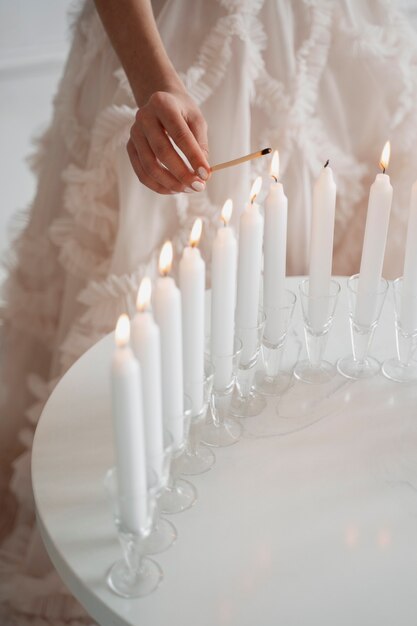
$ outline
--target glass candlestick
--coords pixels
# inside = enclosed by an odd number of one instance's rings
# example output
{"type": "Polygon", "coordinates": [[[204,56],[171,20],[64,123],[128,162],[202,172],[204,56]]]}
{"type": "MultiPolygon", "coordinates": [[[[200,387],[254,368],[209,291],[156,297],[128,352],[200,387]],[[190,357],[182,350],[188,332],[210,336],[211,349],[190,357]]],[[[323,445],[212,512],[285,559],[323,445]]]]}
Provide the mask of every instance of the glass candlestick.
{"type": "Polygon", "coordinates": [[[282,300],[281,306],[275,308],[269,307],[264,309],[266,317],[261,349],[262,355],[262,367],[255,373],[255,387],[258,392],[267,396],[277,396],[287,390],[292,376],[292,372],[282,371],[281,365],[285,347],[289,325],[292,318],[296,301],[296,296],[291,290],[284,290],[282,300]]]}
{"type": "Polygon", "coordinates": [[[230,416],[230,407],[242,345],[240,341],[235,339],[233,353],[220,356],[211,354],[211,359],[214,369],[213,387],[210,399],[210,411],[208,412],[206,420],[202,427],[201,435],[201,439],[205,444],[215,447],[222,447],[231,445],[237,442],[240,438],[242,431],[242,426],[237,420],[230,416]]]}
{"type": "MultiPolygon", "coordinates": [[[[145,524],[134,532],[124,524],[121,513],[123,497],[118,494],[116,469],[112,468],[105,476],[105,488],[110,499],[114,514],[114,519],[119,541],[122,551],[123,558],[115,562],[109,571],[107,577],[107,584],[114,593],[124,598],[134,598],[149,595],[158,587],[162,579],[163,573],[159,565],[154,561],[144,556],[146,541],[151,531],[153,514],[155,507],[155,486],[149,487],[146,495],[148,506],[148,518],[145,524]]],[[[142,499],[137,505],[141,506],[142,499]]]]}
{"type": "Polygon", "coordinates": [[[187,510],[195,504],[197,497],[197,489],[189,482],[179,477],[180,471],[180,465],[179,461],[185,450],[186,443],[189,433],[192,404],[189,397],[185,395],[184,404],[184,423],[183,438],[181,442],[173,445],[172,455],[169,475],[167,483],[159,498],[159,502],[160,512],[164,514],[175,514],[187,510]]]}
{"type": "Polygon", "coordinates": [[[383,374],[390,379],[399,382],[413,382],[417,380],[417,364],[416,360],[417,354],[417,295],[404,293],[403,286],[404,288],[403,278],[399,277],[393,283],[395,314],[395,324],[397,356],[384,362],[382,369],[383,374]]]}
{"type": "Polygon", "coordinates": [[[323,383],[328,381],[337,373],[334,365],[323,359],[324,352],[329,332],[333,323],[335,311],[341,287],[337,281],[331,280],[329,286],[329,293],[323,296],[310,295],[310,279],[304,279],[299,286],[300,298],[304,322],[305,339],[308,359],[298,362],[294,370],[294,374],[297,379],[309,383],[323,383]]]}
{"type": "Polygon", "coordinates": [[[172,546],[175,542],[177,538],[177,531],[173,523],[160,515],[160,510],[159,499],[167,485],[169,480],[171,463],[173,448],[173,438],[169,432],[164,431],[164,449],[163,456],[162,471],[157,479],[156,494],[156,500],[151,531],[149,535],[145,540],[145,544],[144,549],[146,554],[157,554],[163,552],[172,546]]]}
{"type": "Polygon", "coordinates": [[[364,322],[358,315],[358,283],[359,275],[355,274],[348,279],[349,320],[352,348],[353,354],[340,359],[337,363],[337,369],[344,377],[355,379],[369,378],[375,375],[380,371],[381,365],[375,358],[369,356],[369,352],[382,310],[389,284],[384,278],[380,279],[377,291],[361,294],[361,313],[365,310],[367,314],[364,322]]]}
{"type": "Polygon", "coordinates": [[[188,396],[192,398],[202,398],[197,407],[194,402],[191,410],[190,427],[184,453],[179,460],[179,473],[186,475],[197,475],[206,472],[212,467],[215,462],[215,456],[213,451],[205,445],[201,443],[201,436],[203,425],[205,421],[212,391],[214,372],[214,368],[209,355],[205,355],[204,372],[204,379],[186,385],[185,390],[188,396]],[[192,393],[197,388],[200,393],[192,393]]]}
{"type": "Polygon", "coordinates": [[[260,351],[266,317],[264,311],[259,311],[257,324],[253,327],[236,327],[236,337],[242,342],[242,352],[239,361],[235,387],[230,408],[230,412],[233,416],[242,418],[259,415],[266,406],[266,401],[264,396],[258,393],[254,387],[254,379],[260,351]]]}

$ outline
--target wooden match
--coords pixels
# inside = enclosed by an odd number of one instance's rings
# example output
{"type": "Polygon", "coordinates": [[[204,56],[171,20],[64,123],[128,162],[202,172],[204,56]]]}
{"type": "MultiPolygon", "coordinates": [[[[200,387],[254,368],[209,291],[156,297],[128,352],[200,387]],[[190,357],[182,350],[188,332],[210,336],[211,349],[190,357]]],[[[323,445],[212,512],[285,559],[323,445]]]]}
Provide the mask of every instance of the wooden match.
{"type": "Polygon", "coordinates": [[[270,148],[266,148],[261,150],[260,150],[241,157],[227,162],[217,164],[211,167],[211,172],[217,171],[226,168],[234,166],[247,161],[252,160],[271,153],[272,149],[270,148]]]}

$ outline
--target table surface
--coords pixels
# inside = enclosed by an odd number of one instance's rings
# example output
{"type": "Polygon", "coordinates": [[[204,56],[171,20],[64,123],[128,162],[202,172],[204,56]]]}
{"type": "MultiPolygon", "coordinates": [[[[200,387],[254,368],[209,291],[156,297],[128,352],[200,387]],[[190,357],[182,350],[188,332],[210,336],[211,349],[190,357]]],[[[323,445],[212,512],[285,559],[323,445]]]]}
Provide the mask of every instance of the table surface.
{"type": "MultiPolygon", "coordinates": [[[[271,399],[262,416],[245,421],[245,435],[237,445],[215,451],[217,464],[208,473],[191,478],[200,495],[193,509],[170,518],[178,529],[178,542],[168,551],[155,557],[165,572],[160,589],[144,599],[124,600],[111,593],[104,584],[107,570],[121,554],[103,486],[104,473],[113,463],[109,385],[109,363],[113,344],[109,335],[88,351],[65,375],[49,398],[39,422],[33,446],[32,475],[39,527],[48,552],[62,578],[95,620],[104,626],[255,626],[304,626],[414,626],[417,622],[417,595],[415,589],[417,566],[417,385],[390,383],[380,375],[366,382],[352,382],[338,376],[324,387],[295,382],[280,401],[281,418],[276,416],[277,399],[271,399]],[[265,437],[272,427],[277,436],[265,437]]],[[[340,279],[342,290],[335,321],[325,354],[332,361],[350,352],[345,279],[340,279]]],[[[371,353],[382,360],[394,355],[395,343],[392,296],[388,295],[371,353]]],[[[287,348],[288,363],[304,350],[300,307],[298,301],[287,348]]],[[[287,285],[296,292],[299,279],[291,278],[287,285]]]]}

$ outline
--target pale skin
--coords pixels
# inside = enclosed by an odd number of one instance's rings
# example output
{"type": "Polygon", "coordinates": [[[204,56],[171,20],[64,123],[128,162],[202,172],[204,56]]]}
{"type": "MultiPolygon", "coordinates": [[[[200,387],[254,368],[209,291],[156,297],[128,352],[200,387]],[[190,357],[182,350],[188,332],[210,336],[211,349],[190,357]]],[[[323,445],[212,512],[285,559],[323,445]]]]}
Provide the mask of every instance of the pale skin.
{"type": "Polygon", "coordinates": [[[115,51],[126,73],[139,109],[132,127],[127,149],[132,166],[140,181],[154,191],[163,194],[202,191],[209,176],[207,124],[198,106],[187,92],[166,52],[159,34],[152,11],[150,0],[94,0],[97,10],[115,51]],[[173,147],[168,136],[174,141],[191,163],[191,171],[173,147]]]}

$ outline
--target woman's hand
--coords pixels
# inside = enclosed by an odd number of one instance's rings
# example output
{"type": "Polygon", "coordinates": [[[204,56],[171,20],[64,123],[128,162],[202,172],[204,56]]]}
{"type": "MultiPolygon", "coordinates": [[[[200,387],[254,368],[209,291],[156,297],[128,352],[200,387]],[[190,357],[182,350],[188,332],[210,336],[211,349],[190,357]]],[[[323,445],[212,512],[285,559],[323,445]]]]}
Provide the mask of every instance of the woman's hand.
{"type": "Polygon", "coordinates": [[[131,129],[130,138],[127,145],[127,149],[132,166],[140,181],[154,191],[163,194],[182,192],[202,191],[209,176],[210,168],[207,158],[208,153],[207,126],[199,108],[186,92],[156,91],[137,112],[135,121],[131,129]],[[173,146],[170,139],[175,143],[189,161],[192,169],[185,162],[173,146]]]}

